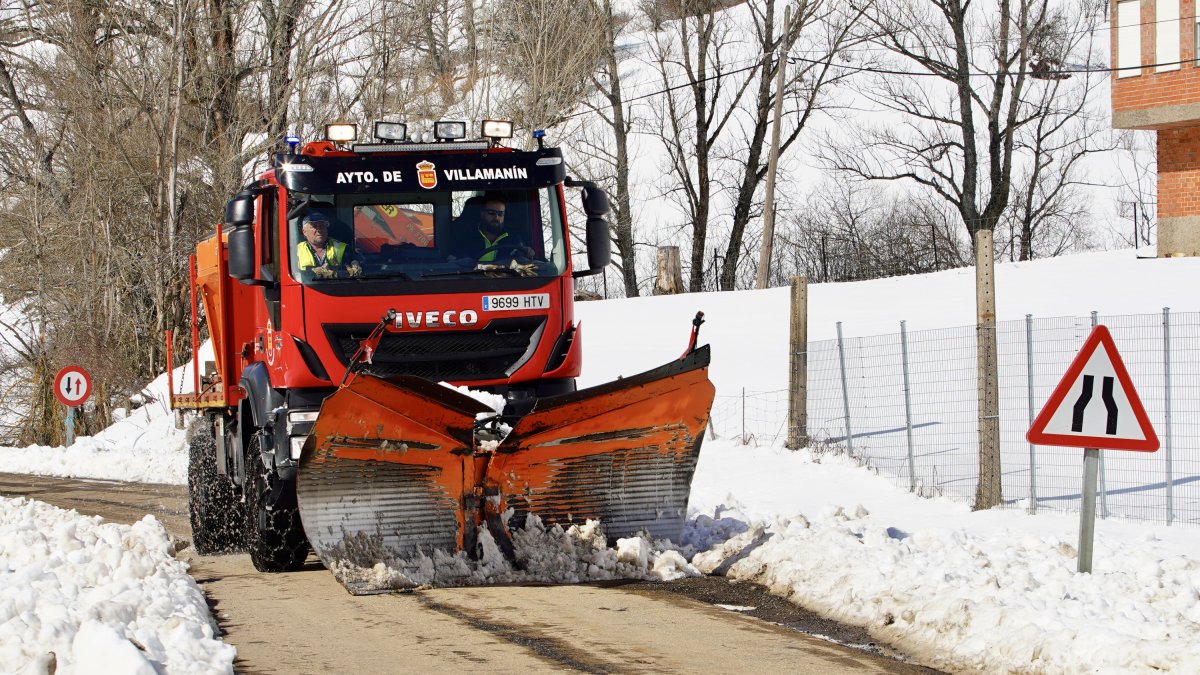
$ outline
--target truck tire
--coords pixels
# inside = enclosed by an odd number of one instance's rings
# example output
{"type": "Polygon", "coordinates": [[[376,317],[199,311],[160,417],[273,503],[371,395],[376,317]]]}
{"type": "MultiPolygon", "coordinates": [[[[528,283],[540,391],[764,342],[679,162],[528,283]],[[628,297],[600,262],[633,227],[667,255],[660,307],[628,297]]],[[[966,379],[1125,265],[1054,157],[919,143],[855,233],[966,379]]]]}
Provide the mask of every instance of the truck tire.
{"type": "Polygon", "coordinates": [[[189,498],[189,518],[192,531],[193,546],[198,554],[205,555],[232,553],[243,549],[243,505],[237,486],[226,476],[218,474],[216,463],[216,448],[211,419],[203,417],[189,425],[187,437],[189,452],[188,478],[189,498]]]}
{"type": "Polygon", "coordinates": [[[265,499],[270,486],[271,478],[262,460],[256,435],[251,441],[247,454],[246,515],[245,521],[246,544],[253,565],[260,572],[285,572],[298,570],[303,566],[309,551],[309,544],[302,525],[295,491],[294,484],[284,485],[284,491],[272,509],[266,509],[265,499]]]}

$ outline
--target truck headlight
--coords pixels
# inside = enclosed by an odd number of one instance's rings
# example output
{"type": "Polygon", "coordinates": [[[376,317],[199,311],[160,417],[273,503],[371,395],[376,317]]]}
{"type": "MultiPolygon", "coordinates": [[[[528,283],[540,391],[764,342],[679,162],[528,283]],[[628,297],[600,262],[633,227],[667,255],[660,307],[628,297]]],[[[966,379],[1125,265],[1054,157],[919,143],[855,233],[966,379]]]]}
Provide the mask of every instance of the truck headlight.
{"type": "Polygon", "coordinates": [[[319,411],[292,411],[287,413],[287,431],[288,435],[293,435],[297,426],[302,425],[306,427],[303,433],[307,435],[312,423],[316,421],[319,411]]]}
{"type": "Polygon", "coordinates": [[[305,441],[308,436],[294,436],[289,438],[290,446],[290,455],[291,459],[296,460],[300,458],[305,441]]]}
{"type": "Polygon", "coordinates": [[[398,122],[376,121],[374,124],[374,135],[377,140],[389,142],[404,141],[406,134],[406,124],[398,122]]]}
{"type": "Polygon", "coordinates": [[[513,124],[511,121],[499,120],[484,120],[481,126],[481,135],[487,138],[496,139],[511,138],[513,134],[513,124]]]}
{"type": "Polygon", "coordinates": [[[465,138],[466,134],[466,123],[462,121],[436,121],[434,127],[434,135],[439,140],[456,140],[465,138]]]}
{"type": "Polygon", "coordinates": [[[326,139],[330,141],[343,143],[353,141],[357,139],[357,125],[350,123],[334,123],[325,125],[325,131],[326,139]]]}

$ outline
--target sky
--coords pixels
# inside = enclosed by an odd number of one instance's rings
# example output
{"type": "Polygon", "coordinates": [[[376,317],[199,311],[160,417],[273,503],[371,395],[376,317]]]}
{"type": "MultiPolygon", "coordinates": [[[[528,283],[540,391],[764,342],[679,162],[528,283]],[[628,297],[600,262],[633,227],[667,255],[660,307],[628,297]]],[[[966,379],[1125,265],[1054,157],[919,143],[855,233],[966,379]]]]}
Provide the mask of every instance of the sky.
{"type": "MultiPolygon", "coordinates": [[[[962,501],[914,497],[896,480],[827,447],[793,451],[776,446],[743,446],[734,438],[706,440],[693,483],[688,524],[682,541],[670,543],[631,538],[605,548],[593,523],[563,531],[535,527],[516,538],[527,569],[515,571],[496,555],[470,565],[459,556],[433,556],[408,570],[375,570],[381,583],[470,584],[520,580],[570,582],[622,577],[667,579],[712,572],[761,584],[799,604],[847,624],[859,625],[925,664],[953,672],[1197,672],[1200,668],[1200,540],[1194,527],[1107,519],[1096,522],[1093,573],[1077,574],[1078,514],[1010,509],[973,512],[962,501]]],[[[232,672],[233,648],[214,639],[199,592],[170,554],[169,540],[152,514],[132,526],[110,524],[26,500],[0,499],[0,663],[24,663],[33,673],[53,650],[61,672],[78,672],[79,656],[104,650],[116,659],[113,672],[138,672],[147,662],[168,672],[232,672]]],[[[743,386],[775,386],[786,367],[786,289],[578,303],[577,313],[584,323],[585,385],[675,359],[685,346],[690,318],[698,308],[707,313],[701,341],[713,344],[712,379],[720,392],[743,386]]],[[[999,318],[1103,312],[1152,314],[1165,306],[1194,311],[1194,289],[1200,286],[1200,259],[1140,260],[1135,251],[1115,251],[998,267],[999,318]]],[[[166,375],[148,386],[143,405],[97,436],[79,439],[71,448],[0,448],[0,471],[183,484],[187,475],[183,435],[161,403],[166,375]]],[[[901,317],[923,327],[963,325],[972,319],[972,270],[810,287],[812,339],[828,337],[834,320],[843,320],[851,335],[891,332],[901,317]]]]}

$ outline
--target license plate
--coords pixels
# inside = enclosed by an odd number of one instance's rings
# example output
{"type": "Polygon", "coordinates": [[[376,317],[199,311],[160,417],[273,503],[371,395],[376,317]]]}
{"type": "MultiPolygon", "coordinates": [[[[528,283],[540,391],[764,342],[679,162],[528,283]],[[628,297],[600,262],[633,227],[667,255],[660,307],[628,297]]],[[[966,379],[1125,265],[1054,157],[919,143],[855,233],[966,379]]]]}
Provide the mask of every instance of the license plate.
{"type": "Polygon", "coordinates": [[[549,309],[550,305],[549,294],[516,294],[512,295],[500,295],[482,296],[482,311],[502,311],[535,310],[549,309]]]}

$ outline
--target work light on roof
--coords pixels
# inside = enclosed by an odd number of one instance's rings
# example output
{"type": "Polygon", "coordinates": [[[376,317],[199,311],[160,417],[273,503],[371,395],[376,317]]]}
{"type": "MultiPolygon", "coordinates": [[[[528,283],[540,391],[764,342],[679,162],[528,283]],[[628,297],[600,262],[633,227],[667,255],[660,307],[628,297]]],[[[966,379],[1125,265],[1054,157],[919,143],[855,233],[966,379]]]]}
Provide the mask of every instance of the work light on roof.
{"type": "Polygon", "coordinates": [[[434,122],[434,135],[439,140],[457,140],[466,138],[466,123],[462,121],[443,121],[434,122]]]}
{"type": "Polygon", "coordinates": [[[350,123],[334,123],[325,125],[325,135],[327,140],[337,143],[344,143],[351,142],[357,139],[357,125],[350,123]]]}
{"type": "Polygon", "coordinates": [[[482,122],[481,136],[493,139],[506,139],[513,137],[513,124],[511,121],[499,120],[486,120],[482,122]]]}
{"type": "Polygon", "coordinates": [[[407,127],[405,123],[381,121],[374,122],[374,135],[377,140],[387,142],[393,142],[402,141],[405,139],[407,127]]]}

